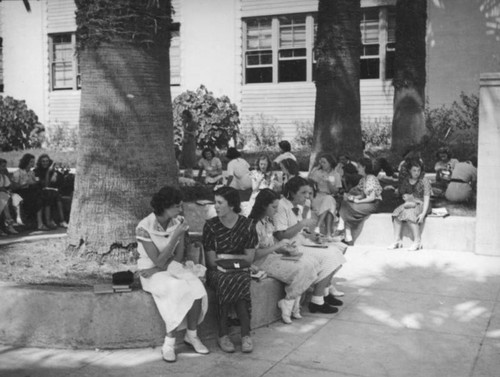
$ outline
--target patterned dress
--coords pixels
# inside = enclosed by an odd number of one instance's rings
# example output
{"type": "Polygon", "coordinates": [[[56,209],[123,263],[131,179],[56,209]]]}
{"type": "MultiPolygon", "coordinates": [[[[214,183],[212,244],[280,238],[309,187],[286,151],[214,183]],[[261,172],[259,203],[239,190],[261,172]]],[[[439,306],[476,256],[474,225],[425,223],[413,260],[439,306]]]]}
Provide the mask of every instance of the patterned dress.
{"type": "Polygon", "coordinates": [[[369,216],[373,213],[377,212],[380,203],[382,199],[381,195],[383,190],[377,178],[373,175],[368,175],[361,179],[356,187],[352,189],[356,195],[362,194],[366,197],[371,195],[373,192],[375,195],[375,199],[373,202],[365,203],[356,203],[343,200],[340,210],[340,215],[347,225],[348,224],[352,229],[360,224],[369,216]]]}
{"type": "Polygon", "coordinates": [[[341,187],[341,179],[339,173],[333,170],[328,172],[318,168],[314,168],[309,176],[309,179],[315,182],[317,187],[317,191],[312,203],[312,210],[319,216],[325,212],[329,212],[334,216],[336,212],[336,202],[333,195],[335,194],[330,185],[338,188],[341,187]]]}
{"type": "MultiPolygon", "coordinates": [[[[258,258],[254,263],[266,272],[270,276],[286,284],[285,289],[287,299],[294,299],[300,296],[312,285],[318,282],[318,278],[320,274],[321,267],[318,260],[310,255],[302,255],[298,261],[286,260],[282,260],[280,254],[274,252],[262,258],[258,258]]],[[[276,243],[273,234],[276,230],[273,221],[267,217],[256,222],[255,226],[259,241],[259,248],[267,248],[272,246],[276,243]]]]}
{"type": "MultiPolygon", "coordinates": [[[[406,194],[413,195],[414,198],[417,199],[417,206],[410,208],[405,208],[405,204],[403,204],[398,207],[393,211],[392,216],[400,221],[408,221],[416,223],[417,221],[417,217],[422,213],[423,209],[423,204],[424,196],[431,196],[431,185],[429,181],[426,177],[422,177],[417,180],[415,184],[411,184],[408,178],[404,180],[399,188],[399,193],[402,195],[406,194]]],[[[427,213],[430,213],[431,209],[430,204],[427,213]]]]}
{"type": "MultiPolygon", "coordinates": [[[[252,221],[243,216],[239,216],[237,221],[232,228],[227,228],[220,220],[218,216],[206,221],[203,232],[202,240],[205,251],[214,251],[218,254],[227,254],[242,255],[245,249],[251,249],[256,247],[258,240],[252,221]]],[[[209,269],[207,272],[207,284],[215,290],[218,307],[218,315],[220,320],[223,305],[232,304],[244,299],[248,304],[249,311],[251,314],[251,308],[250,285],[251,281],[250,272],[246,271],[225,273],[215,269],[209,269]]]]}

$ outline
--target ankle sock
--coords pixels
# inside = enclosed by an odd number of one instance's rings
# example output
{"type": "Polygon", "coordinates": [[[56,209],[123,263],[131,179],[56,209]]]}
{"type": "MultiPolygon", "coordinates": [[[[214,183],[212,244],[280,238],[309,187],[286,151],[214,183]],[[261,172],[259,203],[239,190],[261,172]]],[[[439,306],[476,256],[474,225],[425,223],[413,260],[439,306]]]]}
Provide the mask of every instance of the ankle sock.
{"type": "Polygon", "coordinates": [[[324,303],[324,297],[322,296],[312,296],[311,301],[311,303],[318,305],[323,305],[324,303]]]}
{"type": "Polygon", "coordinates": [[[191,330],[187,329],[186,332],[187,336],[192,339],[197,337],[197,330],[195,329],[196,330],[191,330]]]}

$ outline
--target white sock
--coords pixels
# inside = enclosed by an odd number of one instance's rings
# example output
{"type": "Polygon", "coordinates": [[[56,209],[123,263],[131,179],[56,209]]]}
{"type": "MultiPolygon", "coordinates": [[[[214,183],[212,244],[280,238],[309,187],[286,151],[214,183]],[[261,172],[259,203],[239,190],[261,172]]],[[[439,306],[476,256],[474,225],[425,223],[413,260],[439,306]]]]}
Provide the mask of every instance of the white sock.
{"type": "Polygon", "coordinates": [[[187,329],[186,332],[188,336],[188,337],[192,339],[197,337],[197,330],[195,329],[196,330],[191,330],[187,329]]]}
{"type": "Polygon", "coordinates": [[[345,229],[345,225],[344,221],[340,216],[339,219],[337,229],[339,231],[343,231],[345,229]]]}
{"type": "Polygon", "coordinates": [[[324,297],[322,296],[312,296],[311,301],[311,303],[318,305],[323,305],[324,303],[324,297]]]}
{"type": "Polygon", "coordinates": [[[166,336],[164,341],[164,345],[172,346],[172,348],[175,344],[175,340],[176,341],[175,337],[172,337],[166,336]]]}
{"type": "Polygon", "coordinates": [[[324,296],[328,296],[330,293],[330,287],[326,287],[328,288],[325,288],[325,291],[324,296]]]}

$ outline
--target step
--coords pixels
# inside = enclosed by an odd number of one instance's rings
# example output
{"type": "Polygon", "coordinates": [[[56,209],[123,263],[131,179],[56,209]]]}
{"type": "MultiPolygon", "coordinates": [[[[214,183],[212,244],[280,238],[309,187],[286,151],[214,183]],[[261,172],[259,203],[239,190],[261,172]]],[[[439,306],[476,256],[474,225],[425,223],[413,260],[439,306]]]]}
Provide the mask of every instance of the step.
{"type": "MultiPolygon", "coordinates": [[[[91,289],[44,286],[23,286],[10,283],[0,283],[0,342],[6,345],[57,348],[99,349],[116,348],[132,348],[162,345],[165,335],[165,328],[151,295],[139,289],[131,292],[95,295],[91,289]]],[[[284,297],[284,285],[271,277],[258,281],[252,281],[251,287],[252,305],[252,329],[267,325],[280,318],[280,314],[277,305],[278,300],[284,297]]],[[[215,295],[212,290],[208,290],[209,298],[209,309],[205,318],[199,329],[201,339],[210,339],[216,336],[216,320],[215,295]]]]}
{"type": "MultiPolygon", "coordinates": [[[[447,217],[427,217],[423,226],[422,239],[423,246],[427,249],[433,249],[472,252],[474,251],[476,218],[463,216],[449,216],[447,217]]],[[[394,242],[392,219],[391,214],[385,213],[371,215],[365,222],[358,237],[355,241],[356,245],[368,245],[385,247],[394,242]]],[[[405,246],[409,246],[412,242],[411,233],[408,227],[404,226],[403,233],[404,237],[403,242],[405,246]]]]}

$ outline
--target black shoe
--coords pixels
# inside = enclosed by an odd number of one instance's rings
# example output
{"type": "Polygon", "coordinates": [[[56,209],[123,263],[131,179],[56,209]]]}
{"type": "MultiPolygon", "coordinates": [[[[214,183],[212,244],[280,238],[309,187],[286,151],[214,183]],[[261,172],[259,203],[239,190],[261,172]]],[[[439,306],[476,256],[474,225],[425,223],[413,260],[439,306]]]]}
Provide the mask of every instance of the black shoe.
{"type": "Polygon", "coordinates": [[[344,303],[340,300],[336,298],[333,295],[329,294],[329,295],[324,297],[324,302],[332,306],[342,306],[343,304],[344,303]]]}
{"type": "Polygon", "coordinates": [[[352,241],[347,241],[344,239],[342,239],[341,242],[349,246],[353,246],[354,245],[354,241],[350,240],[352,241]]]}
{"type": "Polygon", "coordinates": [[[310,302],[308,307],[310,312],[313,313],[319,312],[320,313],[325,313],[329,314],[336,313],[338,312],[338,308],[331,306],[326,303],[322,305],[318,305],[310,302]]]}

